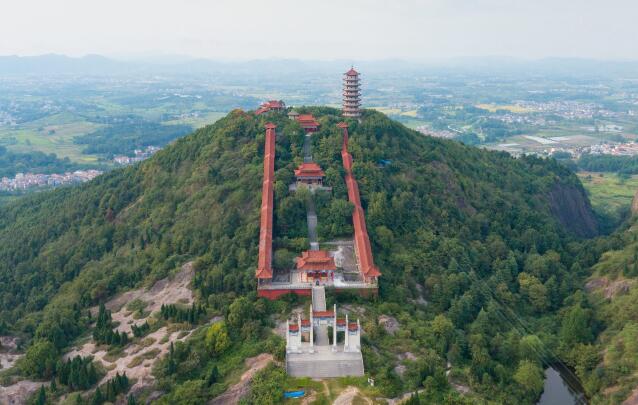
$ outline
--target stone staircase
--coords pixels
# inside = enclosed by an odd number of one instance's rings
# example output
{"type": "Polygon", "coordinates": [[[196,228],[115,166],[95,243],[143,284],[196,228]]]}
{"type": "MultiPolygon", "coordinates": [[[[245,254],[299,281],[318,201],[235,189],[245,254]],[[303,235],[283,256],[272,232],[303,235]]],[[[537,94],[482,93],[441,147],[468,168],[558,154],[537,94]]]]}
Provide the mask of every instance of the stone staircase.
{"type": "Polygon", "coordinates": [[[312,291],[312,305],[313,311],[326,311],[325,287],[322,285],[320,286],[313,286],[312,291]]]}

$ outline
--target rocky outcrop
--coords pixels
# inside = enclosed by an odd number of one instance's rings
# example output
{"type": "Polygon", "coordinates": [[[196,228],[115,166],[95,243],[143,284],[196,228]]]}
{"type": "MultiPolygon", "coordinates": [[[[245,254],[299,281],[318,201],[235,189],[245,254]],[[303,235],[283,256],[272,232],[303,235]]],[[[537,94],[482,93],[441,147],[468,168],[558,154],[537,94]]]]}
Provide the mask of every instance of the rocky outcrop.
{"type": "Polygon", "coordinates": [[[632,216],[637,214],[638,212],[638,189],[634,195],[631,206],[631,212],[632,216]]]}
{"type": "Polygon", "coordinates": [[[598,225],[590,203],[583,189],[574,185],[557,183],[552,186],[547,196],[550,208],[552,214],[567,231],[579,237],[592,237],[598,235],[598,225]]]}

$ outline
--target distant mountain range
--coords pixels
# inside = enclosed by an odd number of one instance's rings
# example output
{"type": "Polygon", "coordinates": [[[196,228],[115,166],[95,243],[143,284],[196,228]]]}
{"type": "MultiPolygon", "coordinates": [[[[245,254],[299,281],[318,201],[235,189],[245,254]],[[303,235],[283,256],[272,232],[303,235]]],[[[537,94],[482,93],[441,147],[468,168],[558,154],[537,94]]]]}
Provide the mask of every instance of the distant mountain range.
{"type": "Polygon", "coordinates": [[[181,57],[146,57],[138,59],[117,59],[96,55],[89,55],[82,57],[71,57],[53,54],[34,56],[0,56],[0,75],[120,75],[143,74],[210,74],[239,75],[254,74],[285,75],[293,73],[316,74],[337,74],[343,71],[344,67],[353,64],[368,74],[382,74],[388,72],[418,72],[431,74],[534,75],[586,76],[638,77],[638,60],[614,61],[568,58],[551,58],[532,60],[508,57],[474,57],[431,60],[424,62],[397,60],[353,61],[348,60],[318,61],[290,59],[277,59],[238,61],[233,62],[181,57]]]}

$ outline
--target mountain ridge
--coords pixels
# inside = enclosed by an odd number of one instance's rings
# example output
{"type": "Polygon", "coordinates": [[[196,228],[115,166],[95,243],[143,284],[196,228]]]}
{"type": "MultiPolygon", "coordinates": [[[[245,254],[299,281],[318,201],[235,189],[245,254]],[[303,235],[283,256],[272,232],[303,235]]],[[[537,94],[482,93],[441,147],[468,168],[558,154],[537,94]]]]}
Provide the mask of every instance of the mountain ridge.
{"type": "MultiPolygon", "coordinates": [[[[34,195],[0,208],[0,321],[27,342],[50,341],[59,351],[92,328],[86,310],[125,290],[149,284],[178,270],[185,262],[194,260],[193,288],[197,300],[219,314],[229,314],[231,305],[254,305],[254,313],[263,313],[286,303],[266,304],[255,298],[254,274],[257,258],[264,124],[271,120],[278,126],[275,171],[275,259],[293,254],[307,245],[303,199],[288,192],[294,170],[303,160],[303,133],[297,122],[278,112],[259,117],[237,109],[215,123],[178,140],[140,164],[105,174],[85,185],[34,195]]],[[[530,319],[559,311],[561,300],[577,288],[571,268],[588,266],[593,258],[574,255],[574,246],[581,243],[580,230],[566,228],[552,212],[550,193],[556,185],[574,204],[556,208],[570,220],[580,219],[562,211],[578,205],[577,215],[593,218],[585,193],[576,176],[555,161],[526,156],[516,159],[505,153],[482,150],[451,141],[426,137],[374,111],[366,110],[361,122],[350,121],[350,151],[354,158],[353,171],[359,184],[376,263],[381,269],[380,302],[367,310],[395,312],[412,336],[413,343],[383,334],[369,318],[362,327],[369,333],[366,344],[377,347],[379,353],[365,352],[366,369],[378,378],[384,394],[393,396],[412,388],[412,382],[399,383],[392,369],[397,357],[391,351],[417,343],[412,350],[443,374],[446,352],[453,349],[458,367],[473,360],[466,342],[493,304],[478,287],[486,283],[530,319]],[[457,331],[441,340],[416,331],[429,325],[437,315],[457,331]]],[[[342,120],[339,110],[325,107],[299,108],[299,112],[315,114],[322,127],[313,136],[313,158],[325,171],[327,185],[333,188],[333,200],[346,199],[340,152],[342,136],[336,124],[342,120]]],[[[488,382],[474,385],[485,397],[524,398],[531,404],[537,391],[526,391],[511,380],[517,366],[499,358],[490,360],[489,373],[502,378],[508,389],[494,394],[488,382]],[[507,367],[507,372],[497,373],[494,368],[507,367]]],[[[348,234],[350,214],[328,200],[317,199],[317,214],[326,226],[318,230],[322,242],[348,234]]],[[[237,339],[264,341],[269,318],[265,315],[234,327],[235,317],[225,319],[237,339]]],[[[215,357],[201,356],[198,371],[174,381],[162,373],[169,391],[208,369],[215,357]]],[[[484,366],[474,365],[463,372],[482,375],[484,366]]],[[[185,346],[202,344],[203,331],[185,346]]],[[[485,336],[498,332],[493,327],[485,336]]]]}

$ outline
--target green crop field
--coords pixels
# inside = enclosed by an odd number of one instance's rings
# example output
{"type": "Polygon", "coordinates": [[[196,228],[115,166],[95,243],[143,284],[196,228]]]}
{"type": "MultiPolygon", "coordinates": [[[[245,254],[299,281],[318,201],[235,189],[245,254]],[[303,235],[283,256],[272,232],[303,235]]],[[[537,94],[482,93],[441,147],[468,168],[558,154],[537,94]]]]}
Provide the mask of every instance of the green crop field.
{"type": "Polygon", "coordinates": [[[70,114],[65,113],[52,116],[13,128],[9,128],[0,130],[0,144],[4,144],[11,150],[18,152],[40,151],[44,153],[54,153],[61,158],[67,157],[76,163],[89,163],[98,160],[95,156],[82,154],[83,145],[77,145],[72,140],[77,136],[92,132],[102,125],[87,122],[70,114]]]}
{"type": "Polygon", "coordinates": [[[613,173],[579,172],[578,175],[587,191],[590,197],[594,209],[613,213],[619,210],[628,208],[631,204],[634,195],[638,189],[638,174],[625,179],[621,178],[617,175],[613,173]]]}

